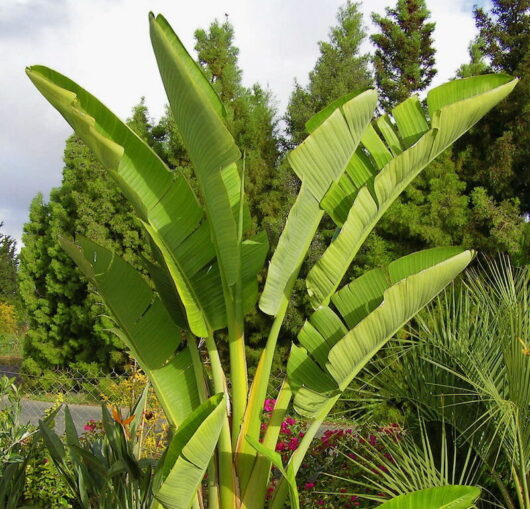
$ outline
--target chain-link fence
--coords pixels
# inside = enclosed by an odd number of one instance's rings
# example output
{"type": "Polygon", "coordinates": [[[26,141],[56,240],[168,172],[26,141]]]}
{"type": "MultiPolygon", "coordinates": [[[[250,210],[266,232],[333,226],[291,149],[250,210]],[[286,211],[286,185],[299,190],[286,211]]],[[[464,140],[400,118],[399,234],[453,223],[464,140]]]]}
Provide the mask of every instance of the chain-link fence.
{"type": "MultiPolygon", "coordinates": [[[[73,369],[47,370],[40,374],[34,374],[22,373],[12,367],[3,367],[2,374],[9,377],[17,386],[22,397],[22,413],[20,417],[22,421],[37,424],[44,414],[46,410],[55,405],[68,405],[77,428],[80,432],[91,420],[97,421],[101,419],[101,404],[103,403],[110,407],[118,407],[123,413],[127,413],[144,389],[147,382],[145,375],[133,367],[126,371],[106,373],[102,373],[94,369],[89,370],[73,369]]],[[[57,426],[61,430],[63,426],[63,415],[58,415],[57,426]]]]}
{"type": "MultiPolygon", "coordinates": [[[[101,404],[118,409],[125,415],[129,412],[147,384],[147,377],[134,364],[118,372],[103,373],[96,368],[82,369],[78,368],[47,370],[39,374],[22,373],[13,368],[3,367],[1,374],[9,376],[18,387],[22,398],[22,411],[21,420],[37,425],[47,409],[55,405],[68,405],[77,428],[80,433],[91,420],[99,421],[101,417],[101,404]]],[[[274,398],[280,389],[283,377],[279,374],[270,378],[268,393],[268,398],[274,398]]],[[[160,420],[164,420],[163,414],[151,390],[148,412],[154,411],[160,420]]],[[[64,429],[64,419],[61,412],[56,419],[57,431],[64,429]]]]}

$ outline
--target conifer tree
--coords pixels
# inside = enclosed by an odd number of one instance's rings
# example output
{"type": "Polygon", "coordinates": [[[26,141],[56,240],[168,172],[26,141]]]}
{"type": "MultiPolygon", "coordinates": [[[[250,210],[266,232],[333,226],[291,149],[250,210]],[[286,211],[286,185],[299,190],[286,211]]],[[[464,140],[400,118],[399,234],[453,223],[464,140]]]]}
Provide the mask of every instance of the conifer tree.
{"type": "Polygon", "coordinates": [[[455,146],[463,160],[462,174],[470,184],[484,186],[490,194],[498,200],[504,200],[515,197],[519,199],[522,211],[526,213],[530,212],[530,117],[529,113],[530,103],[530,0],[493,0],[490,13],[481,8],[475,9],[475,21],[483,47],[483,52],[489,64],[486,72],[503,72],[516,76],[520,79],[516,92],[500,104],[495,114],[486,116],[479,124],[455,146]]]}
{"type": "Polygon", "coordinates": [[[16,241],[12,237],[1,232],[4,223],[0,221],[0,302],[16,304],[18,300],[18,288],[17,273],[18,259],[16,247],[16,241]]]}
{"type": "MultiPolygon", "coordinates": [[[[30,326],[25,345],[26,368],[37,365],[41,368],[67,365],[77,362],[94,362],[105,368],[121,366],[126,358],[117,347],[119,343],[109,330],[113,325],[106,317],[108,313],[72,261],[59,245],[58,236],[82,234],[108,247],[141,269],[141,256],[146,253],[145,241],[126,201],[119,192],[106,171],[96,160],[89,149],[77,137],[73,136],[66,141],[62,185],[51,192],[49,203],[44,203],[42,195],[38,195],[31,204],[29,220],[24,227],[20,274],[22,297],[30,319],[30,326]]],[[[140,136],[148,134],[150,129],[147,110],[142,101],[134,110],[130,123],[140,136]]]]}
{"type": "Polygon", "coordinates": [[[469,57],[469,62],[461,65],[457,71],[456,76],[459,78],[464,78],[484,74],[488,72],[489,68],[484,56],[484,43],[479,36],[471,42],[468,49],[469,57]]]}
{"type": "Polygon", "coordinates": [[[371,40],[376,49],[373,59],[375,78],[380,95],[380,100],[384,109],[388,110],[414,93],[423,90],[429,85],[436,74],[435,63],[435,52],[432,35],[436,24],[427,21],[431,15],[424,0],[398,0],[395,8],[386,8],[386,17],[374,13],[371,18],[380,32],[372,35],[371,40]]]}
{"type": "Polygon", "coordinates": [[[366,36],[360,4],[348,0],[345,5],[339,8],[337,16],[337,24],[330,29],[328,41],[322,41],[318,42],[320,55],[313,69],[309,74],[309,83],[305,88],[296,82],[288,104],[286,118],[287,130],[291,147],[303,141],[307,134],[305,130],[305,123],[312,116],[334,100],[354,90],[370,86],[372,81],[368,67],[370,55],[361,53],[361,45],[366,36]]]}

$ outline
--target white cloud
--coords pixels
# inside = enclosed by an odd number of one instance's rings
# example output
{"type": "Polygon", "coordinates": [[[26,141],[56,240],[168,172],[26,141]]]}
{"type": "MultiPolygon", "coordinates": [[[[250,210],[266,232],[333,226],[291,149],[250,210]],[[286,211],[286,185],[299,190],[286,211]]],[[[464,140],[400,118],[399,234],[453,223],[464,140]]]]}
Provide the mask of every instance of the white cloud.
{"type": "MultiPolygon", "coordinates": [[[[318,55],[317,41],[326,38],[342,0],[198,0],[184,4],[170,0],[4,0],[0,12],[0,59],[3,63],[3,71],[0,75],[0,115],[4,121],[0,127],[0,169],[2,180],[0,191],[0,220],[4,220],[6,231],[19,239],[31,198],[39,191],[45,193],[60,182],[64,141],[70,130],[63,120],[35,90],[23,72],[24,66],[38,63],[50,66],[67,75],[89,90],[123,118],[144,95],[152,114],[157,117],[162,113],[165,98],[149,42],[147,15],[149,9],[164,14],[190,50],[193,46],[193,32],[198,27],[205,27],[215,18],[223,19],[226,12],[235,28],[244,82],[249,85],[257,81],[270,87],[278,99],[281,110],[285,107],[295,78],[304,83],[318,55]]],[[[467,45],[475,33],[469,0],[430,1],[428,5],[437,24],[435,35],[438,73],[436,83],[447,81],[467,56],[467,45]]],[[[382,12],[394,0],[366,0],[362,7],[368,25],[370,11],[382,12]]]]}

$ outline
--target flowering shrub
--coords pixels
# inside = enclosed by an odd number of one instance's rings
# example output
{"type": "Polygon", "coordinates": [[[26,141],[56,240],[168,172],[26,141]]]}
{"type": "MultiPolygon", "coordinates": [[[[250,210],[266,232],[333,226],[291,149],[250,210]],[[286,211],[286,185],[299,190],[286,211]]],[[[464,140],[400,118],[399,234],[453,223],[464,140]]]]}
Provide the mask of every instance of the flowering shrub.
{"type": "MultiPolygon", "coordinates": [[[[325,509],[351,509],[356,508],[365,509],[377,507],[380,503],[363,497],[384,497],[384,495],[366,486],[361,487],[352,483],[351,480],[361,481],[367,477],[377,477],[381,472],[376,469],[367,467],[369,461],[363,462],[363,455],[367,444],[389,457],[389,454],[382,450],[384,442],[381,437],[390,435],[398,438],[402,431],[401,427],[395,423],[387,426],[360,430],[338,427],[327,427],[315,440],[307,454],[297,476],[301,507],[315,507],[325,509]]],[[[276,451],[280,453],[285,465],[305,434],[305,423],[292,417],[286,417],[281,425],[276,451]]],[[[266,430],[268,421],[275,404],[274,399],[265,400],[262,433],[266,430]]],[[[273,476],[267,492],[269,498],[280,479],[280,473],[273,468],[273,476]]]]}

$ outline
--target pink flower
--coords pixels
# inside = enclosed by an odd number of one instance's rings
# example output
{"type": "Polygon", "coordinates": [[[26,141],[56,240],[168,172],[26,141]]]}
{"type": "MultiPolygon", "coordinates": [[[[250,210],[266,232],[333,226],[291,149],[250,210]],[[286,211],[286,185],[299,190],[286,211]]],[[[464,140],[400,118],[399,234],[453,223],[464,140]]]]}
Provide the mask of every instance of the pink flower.
{"type": "Polygon", "coordinates": [[[317,500],[316,503],[317,505],[321,506],[325,504],[325,501],[320,499],[321,500],[317,500]]]}
{"type": "Polygon", "coordinates": [[[287,444],[284,442],[278,442],[276,446],[276,451],[279,452],[286,451],[287,449],[287,444]]]}
{"type": "Polygon", "coordinates": [[[307,489],[311,489],[315,487],[315,483],[311,482],[307,482],[309,483],[305,483],[304,488],[307,489]]]}
{"type": "Polygon", "coordinates": [[[297,449],[300,443],[299,439],[297,437],[293,437],[289,442],[287,445],[287,447],[288,449],[293,451],[297,449]]]}
{"type": "Polygon", "coordinates": [[[93,432],[95,430],[95,426],[87,424],[88,425],[85,425],[83,429],[86,431],[91,432],[93,432]]]}
{"type": "Polygon", "coordinates": [[[274,408],[276,401],[275,399],[266,399],[264,405],[264,410],[267,412],[272,412],[274,408]]]}
{"type": "Polygon", "coordinates": [[[285,421],[281,423],[280,433],[290,435],[292,432],[288,424],[285,421]]]}
{"type": "Polygon", "coordinates": [[[287,417],[284,422],[288,425],[291,426],[295,424],[296,424],[296,420],[291,417],[287,417]]]}

